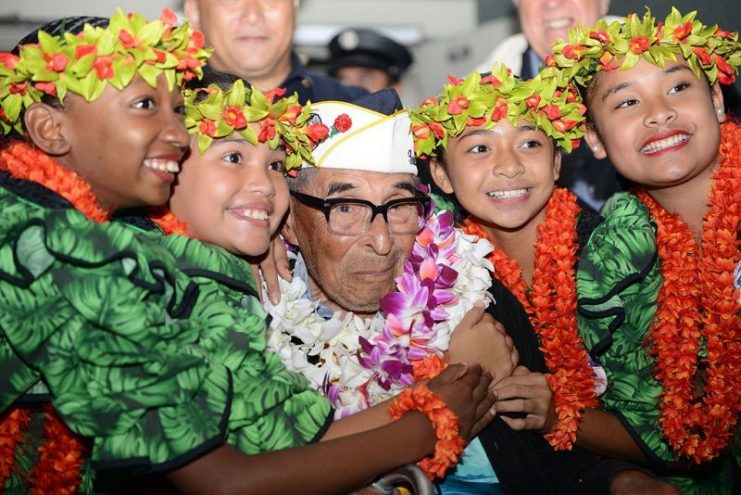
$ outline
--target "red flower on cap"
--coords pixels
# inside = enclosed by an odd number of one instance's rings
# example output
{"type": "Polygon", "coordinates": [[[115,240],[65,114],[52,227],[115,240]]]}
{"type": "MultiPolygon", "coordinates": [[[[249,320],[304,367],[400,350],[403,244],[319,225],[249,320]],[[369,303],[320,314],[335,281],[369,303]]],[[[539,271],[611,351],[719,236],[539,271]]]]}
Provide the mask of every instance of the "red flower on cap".
{"type": "Polygon", "coordinates": [[[49,71],[60,72],[64,71],[64,70],[67,65],[68,61],[68,56],[58,52],[53,54],[44,54],[44,59],[47,61],[46,68],[49,71]]]}
{"type": "Polygon", "coordinates": [[[692,23],[688,21],[674,28],[673,37],[675,42],[680,42],[685,39],[691,34],[692,30],[692,23]]]}
{"type": "Polygon", "coordinates": [[[649,47],[651,43],[650,39],[645,36],[638,36],[631,39],[629,43],[630,45],[631,52],[635,54],[640,54],[646,51],[649,47]]]}
{"type": "Polygon", "coordinates": [[[352,120],[348,114],[343,113],[336,117],[333,126],[337,131],[341,133],[349,130],[352,126],[352,120]]]}
{"type": "Polygon", "coordinates": [[[15,70],[18,60],[19,62],[19,57],[11,53],[5,52],[0,53],[0,62],[7,68],[11,70],[15,70]]]}
{"type": "Polygon", "coordinates": [[[503,97],[498,97],[495,105],[492,111],[490,119],[495,122],[497,122],[506,117],[508,113],[508,103],[503,97]]]}
{"type": "Polygon", "coordinates": [[[448,105],[447,110],[450,115],[457,115],[462,113],[469,106],[469,102],[468,98],[463,95],[457,95],[448,105]]]}
{"type": "Polygon", "coordinates": [[[326,138],[329,133],[329,128],[325,125],[321,123],[312,123],[307,127],[306,132],[309,139],[314,143],[321,141],[326,138]]]}
{"type": "Polygon", "coordinates": [[[223,117],[227,124],[231,126],[236,129],[241,129],[247,126],[247,121],[242,111],[239,107],[231,106],[226,106],[224,110],[223,117]]]}
{"type": "Polygon", "coordinates": [[[209,119],[205,118],[200,121],[199,128],[200,133],[210,137],[214,137],[216,133],[217,128],[215,122],[209,119]]]}

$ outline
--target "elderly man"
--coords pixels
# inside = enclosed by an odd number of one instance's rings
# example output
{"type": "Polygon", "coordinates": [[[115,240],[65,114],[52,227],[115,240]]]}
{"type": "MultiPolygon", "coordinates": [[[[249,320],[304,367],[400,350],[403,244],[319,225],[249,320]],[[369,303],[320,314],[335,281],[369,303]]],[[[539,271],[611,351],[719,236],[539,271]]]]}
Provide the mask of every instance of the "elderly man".
{"type": "Polygon", "coordinates": [[[233,1],[217,0],[184,0],[184,10],[190,22],[205,34],[207,44],[214,48],[214,53],[209,63],[214,69],[234,73],[264,91],[270,91],[279,87],[286,89],[289,95],[297,91],[302,105],[308,100],[314,102],[327,100],[348,101],[364,94],[365,90],[355,87],[345,86],[335,79],[306,68],[292,49],[297,10],[301,0],[237,0],[233,1]]]}
{"type": "MultiPolygon", "coordinates": [[[[446,272],[447,287],[464,295],[459,303],[470,307],[475,297],[483,298],[486,290],[497,300],[487,311],[505,325],[519,349],[520,363],[534,370],[546,372],[536,337],[520,304],[498,281],[488,278],[484,287],[477,284],[482,266],[476,263],[486,252],[475,238],[447,237],[445,222],[433,216],[415,245],[415,236],[424,226],[429,200],[417,190],[408,115],[396,111],[400,105],[394,92],[386,89],[354,104],[322,103],[315,105],[316,119],[330,128],[328,139],[313,151],[317,168],[302,169],[296,178],[288,179],[293,201],[284,233],[286,239],[300,250],[294,261],[292,282],[282,282],[283,294],[279,305],[266,304],[272,318],[268,344],[288,367],[301,372],[331,399],[339,416],[351,413],[392,395],[406,372],[416,378],[416,370],[405,370],[397,351],[413,347],[418,354],[406,357],[419,363],[430,348],[447,349],[444,337],[449,334],[456,305],[440,291],[432,309],[437,316],[416,337],[429,345],[396,337],[410,329],[413,337],[421,318],[405,322],[406,316],[425,313],[418,308],[430,303],[423,286],[434,292],[441,273],[429,260],[445,252],[454,263],[472,253],[468,263],[456,264],[458,275],[446,272]],[[402,273],[398,289],[394,279],[402,273]],[[381,305],[388,319],[378,313],[381,305]],[[444,306],[446,314],[436,312],[444,306]]],[[[611,493],[641,493],[641,489],[656,489],[658,482],[620,461],[601,461],[582,450],[555,453],[538,433],[512,430],[497,417],[465,451],[462,461],[441,486],[442,493],[611,493]]],[[[458,324],[449,345],[450,361],[483,362],[501,378],[513,368],[508,348],[502,344],[501,326],[475,306],[458,324]]]]}
{"type": "MultiPolygon", "coordinates": [[[[494,62],[503,62],[516,74],[526,78],[532,78],[537,73],[545,58],[551,51],[550,47],[558,39],[567,39],[569,29],[579,24],[590,27],[607,14],[610,0],[515,0],[522,32],[505,39],[476,70],[489,73],[494,62]]],[[[572,190],[583,201],[595,210],[599,210],[607,199],[614,193],[622,190],[622,185],[615,170],[609,160],[596,160],[587,147],[581,147],[564,157],[559,184],[572,190]]]]}

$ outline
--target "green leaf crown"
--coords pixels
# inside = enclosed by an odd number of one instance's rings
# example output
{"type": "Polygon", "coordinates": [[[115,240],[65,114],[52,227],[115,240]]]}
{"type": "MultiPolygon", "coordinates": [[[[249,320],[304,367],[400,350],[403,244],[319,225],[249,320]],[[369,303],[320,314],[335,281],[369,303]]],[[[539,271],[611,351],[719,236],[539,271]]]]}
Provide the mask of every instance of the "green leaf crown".
{"type": "Polygon", "coordinates": [[[215,139],[226,138],[236,133],[252,144],[266,143],[273,149],[284,147],[287,153],[286,170],[301,168],[302,161],[313,163],[312,150],[320,140],[326,136],[328,131],[323,124],[311,122],[311,103],[302,106],[299,102],[297,94],[282,98],[285,90],[279,88],[266,94],[253,87],[246,87],[242,80],[238,80],[225,92],[215,84],[194,90],[185,90],[186,126],[191,134],[197,135],[198,148],[201,154],[207,150],[215,139]],[[204,91],[208,93],[204,99],[199,93],[204,91]],[[259,125],[257,130],[252,127],[250,123],[259,125]]]}
{"type": "Polygon", "coordinates": [[[697,12],[693,11],[684,16],[674,7],[664,21],[657,22],[648,8],[642,19],[635,14],[630,14],[623,19],[609,23],[601,19],[594,27],[587,28],[579,26],[569,31],[569,40],[555,43],[551,54],[546,59],[546,66],[562,70],[567,78],[581,87],[586,87],[594,76],[601,71],[626,70],[633,67],[641,58],[662,68],[668,61],[675,62],[681,57],[687,61],[692,71],[699,77],[706,76],[710,83],[732,84],[741,63],[741,45],[738,40],[738,33],[725,31],[714,25],[709,27],[695,19],[697,12]]]}
{"type": "Polygon", "coordinates": [[[576,147],[584,133],[585,108],[576,89],[566,83],[559,71],[551,70],[542,73],[530,80],[516,78],[504,64],[494,64],[490,74],[482,75],[475,71],[462,80],[451,76],[438,97],[427,98],[420,106],[411,110],[412,132],[415,143],[415,151],[418,156],[435,156],[441,149],[445,149],[450,138],[458,137],[467,127],[493,128],[502,118],[508,118],[515,126],[521,117],[542,131],[564,150],[569,151],[576,147]]]}
{"type": "Polygon", "coordinates": [[[8,52],[0,52],[0,124],[3,136],[14,130],[23,134],[21,118],[22,110],[41,100],[44,95],[52,96],[63,102],[69,91],[92,101],[99,97],[108,83],[119,90],[125,89],[138,73],[151,87],[156,87],[158,76],[164,73],[169,89],[194,77],[202,77],[202,68],[212,50],[204,48],[204,35],[186,23],[174,27],[176,16],[170,9],[165,9],[160,19],[149,21],[139,14],[126,14],[118,8],[105,28],[86,24],[80,34],[64,33],[55,37],[41,30],[38,34],[38,43],[20,46],[18,55],[8,52]]]}

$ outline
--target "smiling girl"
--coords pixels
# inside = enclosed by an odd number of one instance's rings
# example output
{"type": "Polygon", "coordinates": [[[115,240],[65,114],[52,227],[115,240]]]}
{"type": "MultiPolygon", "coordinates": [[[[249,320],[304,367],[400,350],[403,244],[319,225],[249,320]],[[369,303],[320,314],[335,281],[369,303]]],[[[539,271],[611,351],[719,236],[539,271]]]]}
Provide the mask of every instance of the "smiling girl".
{"type": "MultiPolygon", "coordinates": [[[[740,261],[741,189],[738,151],[741,137],[738,124],[726,119],[719,84],[732,84],[741,61],[739,36],[695,20],[695,12],[683,16],[675,9],[660,23],[648,11],[641,19],[632,14],[621,23],[599,23],[593,28],[572,30],[568,42],[557,43],[549,63],[584,90],[590,123],[585,137],[596,157],[609,157],[619,172],[638,186],[632,194],[618,194],[601,210],[605,220],[591,236],[578,271],[579,326],[587,346],[605,368],[610,383],[601,403],[617,417],[654,466],[672,468],[703,464],[692,471],[678,471],[688,477],[672,479],[688,494],[712,489],[714,493],[730,493],[730,463],[726,454],[739,434],[737,424],[741,403],[738,367],[741,354],[741,298],[732,274],[740,261]]],[[[604,441],[593,444],[595,450],[604,449],[604,441]]]]}

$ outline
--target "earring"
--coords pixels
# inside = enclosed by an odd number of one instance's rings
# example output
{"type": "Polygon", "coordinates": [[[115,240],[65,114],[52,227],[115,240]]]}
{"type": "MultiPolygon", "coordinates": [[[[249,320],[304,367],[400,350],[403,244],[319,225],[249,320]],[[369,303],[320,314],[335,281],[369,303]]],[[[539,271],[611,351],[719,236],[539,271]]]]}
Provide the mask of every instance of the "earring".
{"type": "Polygon", "coordinates": [[[721,108],[716,108],[716,112],[719,114],[722,114],[723,113],[723,109],[721,108]]]}

